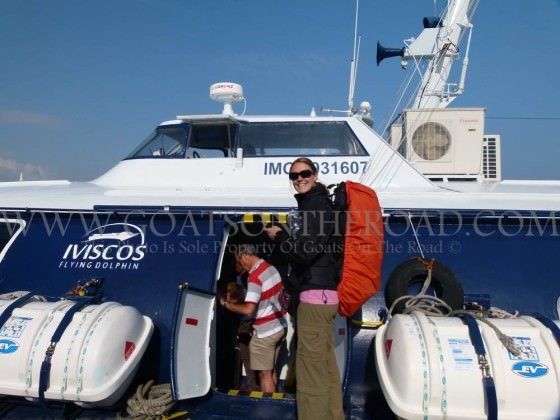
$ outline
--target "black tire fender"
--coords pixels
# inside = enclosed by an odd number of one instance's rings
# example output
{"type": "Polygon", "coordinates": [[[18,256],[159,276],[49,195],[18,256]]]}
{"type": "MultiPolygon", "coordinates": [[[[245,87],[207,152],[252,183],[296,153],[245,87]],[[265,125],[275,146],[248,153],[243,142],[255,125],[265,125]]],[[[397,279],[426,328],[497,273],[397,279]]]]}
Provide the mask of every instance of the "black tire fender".
{"type": "MultiPolygon", "coordinates": [[[[395,300],[402,296],[410,294],[409,289],[411,285],[417,284],[421,287],[428,273],[426,265],[421,261],[417,259],[413,259],[404,262],[397,266],[392,272],[385,287],[385,301],[388,308],[390,308],[395,300]]],[[[441,263],[434,261],[433,264],[432,276],[430,287],[435,292],[436,296],[446,302],[452,309],[457,310],[462,308],[464,301],[464,293],[462,285],[451,270],[441,263]]],[[[404,310],[405,304],[401,301],[396,307],[393,313],[400,313],[404,310]]]]}

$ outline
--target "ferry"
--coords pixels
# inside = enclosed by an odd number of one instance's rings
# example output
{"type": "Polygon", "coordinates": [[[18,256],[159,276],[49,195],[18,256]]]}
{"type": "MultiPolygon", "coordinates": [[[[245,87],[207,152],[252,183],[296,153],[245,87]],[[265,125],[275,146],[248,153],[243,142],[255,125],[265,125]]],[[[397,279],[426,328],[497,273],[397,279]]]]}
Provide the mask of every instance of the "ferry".
{"type": "Polygon", "coordinates": [[[235,276],[231,245],[247,242],[259,244],[264,255],[284,274],[288,265],[262,232],[264,223],[289,224],[295,202],[287,174],[294,157],[310,156],[326,185],[352,179],[373,188],[380,199],[384,222],[383,288],[352,317],[337,317],[335,329],[337,362],[342,380],[346,418],[365,418],[558,418],[560,414],[559,284],[554,262],[560,252],[560,181],[503,181],[499,169],[499,136],[484,133],[484,108],[447,108],[464,89],[464,71],[459,84],[447,84],[451,63],[458,58],[460,42],[468,42],[477,0],[450,0],[439,18],[425,18],[423,33],[397,50],[378,46],[378,63],[389,57],[401,57],[403,65],[425,61],[426,70],[414,103],[394,118],[385,136],[373,130],[369,104],[352,105],[343,115],[257,116],[235,113],[236,102],[243,100],[243,87],[233,82],[212,84],[209,97],[223,104],[222,112],[210,115],[180,115],[159,124],[137,148],[106,173],[89,182],[27,181],[0,183],[0,415],[6,418],[42,417],[103,418],[124,412],[126,401],[133,399],[138,385],[151,380],[166,387],[167,417],[297,419],[295,396],[285,384],[294,350],[292,326],[281,356],[279,393],[241,392],[242,373],[234,374],[235,353],[228,316],[217,303],[219,293],[235,276]],[[459,317],[439,317],[419,311],[388,314],[396,292],[417,294],[427,275],[417,258],[435,263],[429,293],[445,300],[461,299],[460,310],[493,316],[478,318],[479,341],[469,333],[473,326],[459,317]],[[490,377],[495,385],[493,395],[485,385],[490,377]]]}

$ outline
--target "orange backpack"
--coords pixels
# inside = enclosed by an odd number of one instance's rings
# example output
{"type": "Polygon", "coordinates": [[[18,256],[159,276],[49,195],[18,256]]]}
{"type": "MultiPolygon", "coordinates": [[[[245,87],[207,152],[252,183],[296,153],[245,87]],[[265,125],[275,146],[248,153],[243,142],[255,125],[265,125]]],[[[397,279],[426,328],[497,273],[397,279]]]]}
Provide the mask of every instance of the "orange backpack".
{"type": "Polygon", "coordinates": [[[341,278],[337,288],[339,300],[339,313],[344,316],[351,316],[372,296],[381,288],[381,268],[383,256],[383,223],[382,214],[378,199],[374,190],[362,184],[350,181],[339,183],[334,192],[334,209],[340,212],[344,231],[343,248],[344,246],[341,274],[341,278]]]}

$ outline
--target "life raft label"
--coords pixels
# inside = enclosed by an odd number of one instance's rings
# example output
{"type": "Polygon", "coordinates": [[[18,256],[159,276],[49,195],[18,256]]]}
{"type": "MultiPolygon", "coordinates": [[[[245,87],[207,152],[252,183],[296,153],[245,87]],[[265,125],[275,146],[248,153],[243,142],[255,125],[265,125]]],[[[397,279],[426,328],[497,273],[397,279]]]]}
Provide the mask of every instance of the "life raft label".
{"type": "Polygon", "coordinates": [[[521,350],[520,351],[519,355],[515,355],[508,351],[509,356],[510,360],[519,360],[534,361],[539,362],[539,357],[538,353],[532,342],[531,338],[527,337],[511,337],[517,349],[521,350]]]}
{"type": "Polygon", "coordinates": [[[33,318],[19,317],[11,317],[4,325],[0,330],[0,337],[15,338],[21,338],[21,337],[29,322],[33,318]]]}
{"type": "Polygon", "coordinates": [[[451,354],[451,357],[454,363],[454,367],[456,371],[464,371],[469,370],[473,368],[475,364],[475,357],[470,340],[465,338],[448,338],[448,342],[451,354]]]}

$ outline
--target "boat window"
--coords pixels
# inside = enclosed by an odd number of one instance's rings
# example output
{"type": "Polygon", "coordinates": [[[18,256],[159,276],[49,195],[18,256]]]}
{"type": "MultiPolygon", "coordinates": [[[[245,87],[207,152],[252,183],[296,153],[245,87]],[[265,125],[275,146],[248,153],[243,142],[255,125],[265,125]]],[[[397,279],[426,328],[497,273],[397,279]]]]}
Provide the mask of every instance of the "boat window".
{"type": "Polygon", "coordinates": [[[197,125],[191,125],[190,135],[188,143],[187,158],[209,158],[228,157],[233,156],[232,152],[235,136],[235,126],[226,124],[197,125]]]}
{"type": "Polygon", "coordinates": [[[262,156],[360,156],[367,155],[367,153],[347,124],[343,122],[312,122],[292,123],[254,123],[241,125],[239,133],[239,146],[243,148],[243,157],[262,156]]]}
{"type": "Polygon", "coordinates": [[[186,141],[186,130],[185,126],[163,126],[157,128],[140,146],[129,155],[126,159],[137,158],[184,158],[186,141]]]}

